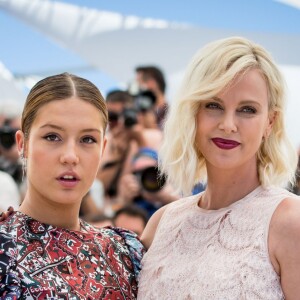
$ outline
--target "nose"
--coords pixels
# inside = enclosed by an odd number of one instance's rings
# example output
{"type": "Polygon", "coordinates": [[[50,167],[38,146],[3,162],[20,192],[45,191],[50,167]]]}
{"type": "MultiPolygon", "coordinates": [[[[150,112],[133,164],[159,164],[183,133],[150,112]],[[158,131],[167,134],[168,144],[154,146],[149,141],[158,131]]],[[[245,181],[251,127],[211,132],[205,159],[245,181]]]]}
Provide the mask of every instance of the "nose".
{"type": "Polygon", "coordinates": [[[60,161],[62,164],[77,165],[79,162],[79,157],[76,150],[76,146],[75,144],[70,142],[71,143],[66,144],[60,157],[60,161]]]}
{"type": "Polygon", "coordinates": [[[233,132],[237,132],[237,126],[235,117],[234,113],[228,112],[226,113],[224,113],[221,120],[219,124],[219,129],[220,129],[226,132],[225,133],[229,134],[233,132]]]}

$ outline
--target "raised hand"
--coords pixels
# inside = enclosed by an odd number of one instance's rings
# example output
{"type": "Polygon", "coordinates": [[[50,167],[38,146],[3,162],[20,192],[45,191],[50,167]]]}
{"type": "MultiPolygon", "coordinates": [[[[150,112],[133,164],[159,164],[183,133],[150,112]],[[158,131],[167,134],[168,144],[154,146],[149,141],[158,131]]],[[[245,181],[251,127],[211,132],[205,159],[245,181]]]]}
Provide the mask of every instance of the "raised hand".
{"type": "Polygon", "coordinates": [[[11,206],[9,207],[8,207],[7,211],[2,212],[0,215],[0,222],[4,221],[14,212],[14,208],[11,206]]]}

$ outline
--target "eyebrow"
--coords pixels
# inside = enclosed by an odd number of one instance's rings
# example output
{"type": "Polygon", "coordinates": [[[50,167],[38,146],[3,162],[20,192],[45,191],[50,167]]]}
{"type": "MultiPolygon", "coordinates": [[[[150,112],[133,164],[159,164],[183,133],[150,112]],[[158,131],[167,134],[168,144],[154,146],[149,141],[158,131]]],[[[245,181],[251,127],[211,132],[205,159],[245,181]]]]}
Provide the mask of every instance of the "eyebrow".
{"type": "MultiPolygon", "coordinates": [[[[51,124],[46,124],[42,126],[41,125],[40,129],[49,128],[55,129],[57,130],[64,131],[66,130],[62,127],[57,125],[51,124]]],[[[102,133],[102,131],[98,129],[94,128],[87,128],[80,131],[83,132],[93,132],[93,131],[97,132],[102,133]]]]}
{"type": "MultiPolygon", "coordinates": [[[[243,100],[239,103],[245,104],[250,103],[258,105],[262,105],[257,101],[249,99],[245,99],[247,100],[243,100]]],[[[224,101],[220,98],[216,96],[212,97],[212,99],[216,101],[221,102],[223,103],[224,101]]]]}

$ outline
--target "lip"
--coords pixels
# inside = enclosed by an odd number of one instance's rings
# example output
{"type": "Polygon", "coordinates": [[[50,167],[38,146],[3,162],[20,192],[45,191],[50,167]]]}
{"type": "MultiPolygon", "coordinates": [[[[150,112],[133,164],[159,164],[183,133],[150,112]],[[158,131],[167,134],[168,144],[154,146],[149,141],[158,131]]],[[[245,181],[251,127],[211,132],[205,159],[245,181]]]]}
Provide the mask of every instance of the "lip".
{"type": "Polygon", "coordinates": [[[230,150],[235,148],[239,146],[240,144],[239,142],[232,140],[220,138],[213,138],[212,140],[213,142],[218,148],[226,150],[230,150]]]}
{"type": "Polygon", "coordinates": [[[66,171],[68,172],[61,173],[56,179],[60,184],[61,185],[65,188],[74,188],[80,181],[81,180],[79,176],[75,172],[71,171],[66,171]],[[70,180],[62,178],[65,176],[71,176],[74,178],[70,180]]]}

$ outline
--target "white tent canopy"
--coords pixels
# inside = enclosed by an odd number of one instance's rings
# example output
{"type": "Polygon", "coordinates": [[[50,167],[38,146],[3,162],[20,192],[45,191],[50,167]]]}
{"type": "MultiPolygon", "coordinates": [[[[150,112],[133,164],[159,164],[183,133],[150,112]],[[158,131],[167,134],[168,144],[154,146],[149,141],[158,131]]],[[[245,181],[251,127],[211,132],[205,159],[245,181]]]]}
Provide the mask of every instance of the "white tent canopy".
{"type": "Polygon", "coordinates": [[[199,28],[183,24],[166,22],[162,20],[144,19],[134,16],[124,16],[120,14],[81,7],[61,2],[40,0],[0,0],[0,7],[19,18],[56,42],[83,57],[89,64],[98,68],[121,81],[127,80],[136,65],[154,63],[160,66],[168,74],[182,70],[187,62],[199,47],[212,40],[233,35],[243,35],[265,46],[272,54],[278,63],[290,65],[300,65],[300,36],[284,34],[274,34],[258,32],[246,32],[199,28]]]}

